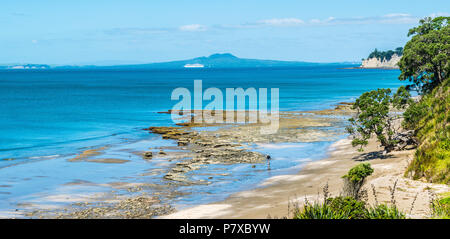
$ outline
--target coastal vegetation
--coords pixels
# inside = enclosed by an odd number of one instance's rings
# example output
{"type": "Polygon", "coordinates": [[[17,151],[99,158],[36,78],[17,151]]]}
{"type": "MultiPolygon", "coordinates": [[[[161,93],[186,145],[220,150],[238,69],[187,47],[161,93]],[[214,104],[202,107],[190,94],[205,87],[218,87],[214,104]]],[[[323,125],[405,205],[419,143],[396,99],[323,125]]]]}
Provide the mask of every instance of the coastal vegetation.
{"type": "Polygon", "coordinates": [[[398,128],[394,122],[399,119],[398,115],[390,113],[390,108],[403,109],[412,103],[411,96],[409,92],[404,87],[400,87],[395,94],[392,95],[390,89],[379,89],[364,93],[357,99],[353,105],[353,109],[356,110],[356,115],[349,119],[350,125],[346,128],[348,133],[353,136],[352,144],[354,147],[359,146],[359,151],[363,151],[363,147],[367,145],[370,138],[375,134],[382,147],[383,146],[386,153],[392,151],[397,144],[400,143],[400,139],[397,137],[398,133],[398,128]]]}
{"type": "MultiPolygon", "coordinates": [[[[404,213],[400,212],[395,204],[395,188],[391,191],[392,197],[391,204],[379,204],[378,202],[374,205],[367,204],[367,193],[365,190],[361,190],[366,178],[372,174],[373,170],[369,163],[362,163],[352,168],[351,168],[347,174],[343,176],[344,182],[344,186],[342,190],[341,196],[333,197],[328,197],[328,187],[324,186],[324,201],[321,203],[315,202],[310,204],[307,200],[303,208],[295,207],[294,212],[294,219],[405,219],[406,217],[404,213]]],[[[376,191],[374,191],[374,195],[376,198],[376,191]]]]}
{"type": "Polygon", "coordinates": [[[411,40],[406,43],[403,56],[398,64],[401,71],[399,78],[401,80],[408,80],[414,84],[410,85],[416,87],[421,93],[425,94],[430,93],[433,89],[442,85],[445,79],[448,79],[450,68],[450,26],[448,25],[450,17],[437,17],[433,19],[429,18],[422,19],[419,26],[409,30],[408,36],[412,36],[411,40]]]}
{"type": "Polygon", "coordinates": [[[418,140],[418,147],[413,161],[410,165],[406,174],[411,176],[415,179],[425,178],[428,182],[444,183],[448,184],[450,180],[450,127],[449,123],[450,99],[449,79],[450,65],[450,27],[449,25],[450,17],[437,17],[433,19],[427,18],[420,21],[420,26],[413,28],[409,31],[408,36],[413,36],[409,42],[405,45],[404,54],[399,64],[401,72],[400,80],[407,80],[411,82],[410,88],[416,89],[421,96],[421,100],[405,109],[403,127],[414,130],[414,135],[418,140]]]}
{"type": "Polygon", "coordinates": [[[403,48],[401,47],[399,47],[394,50],[382,51],[378,51],[380,50],[376,49],[372,52],[369,54],[368,59],[372,58],[376,58],[380,60],[385,60],[389,61],[392,57],[394,55],[402,56],[403,54],[403,48]]]}
{"type": "Polygon", "coordinates": [[[423,95],[420,101],[411,105],[404,114],[404,120],[403,124],[405,128],[414,130],[414,135],[419,143],[414,159],[407,169],[406,176],[410,176],[416,179],[424,178],[430,182],[449,184],[450,180],[450,127],[449,123],[450,99],[450,80],[446,79],[441,86],[434,88],[431,93],[423,95]]]}
{"type": "Polygon", "coordinates": [[[430,204],[430,206],[432,213],[432,218],[439,219],[450,219],[450,193],[447,193],[443,195],[442,194],[441,198],[433,199],[430,204]]]}
{"type": "Polygon", "coordinates": [[[403,55],[399,63],[400,73],[399,80],[412,82],[408,86],[399,88],[395,94],[391,95],[389,89],[380,89],[364,93],[358,98],[353,106],[356,111],[356,116],[350,119],[350,126],[346,129],[353,137],[352,145],[360,150],[369,143],[367,142],[374,134],[384,149],[384,153],[388,153],[393,150],[402,148],[397,146],[404,143],[404,134],[411,139],[406,141],[417,143],[417,148],[414,159],[408,168],[406,175],[416,179],[424,179],[430,182],[449,184],[450,180],[450,127],[449,123],[450,99],[449,77],[450,65],[449,61],[450,55],[450,17],[422,18],[420,25],[409,30],[408,35],[413,37],[407,42],[403,50],[403,55]],[[415,101],[411,99],[410,90],[416,90],[420,98],[415,101]],[[393,108],[405,111],[402,115],[389,112],[393,108]],[[403,120],[401,129],[395,127],[395,120],[403,120]],[[413,132],[407,135],[403,132],[413,132]]]}
{"type": "MultiPolygon", "coordinates": [[[[397,93],[391,94],[391,89],[379,89],[363,93],[352,106],[356,113],[353,117],[349,119],[350,125],[346,128],[353,138],[352,145],[360,151],[368,145],[370,137],[375,137],[384,149],[384,155],[393,150],[402,149],[399,145],[405,145],[405,141],[414,143],[417,148],[413,160],[408,166],[405,176],[430,182],[448,184],[450,180],[450,127],[449,123],[450,99],[450,81],[449,77],[450,65],[450,29],[449,25],[450,17],[437,17],[421,19],[419,26],[410,29],[407,35],[412,37],[403,48],[395,49],[398,53],[403,55],[398,65],[401,72],[399,79],[403,81],[408,81],[412,84],[398,88],[397,93]],[[420,95],[413,100],[410,93],[413,89],[420,95]]],[[[306,203],[302,210],[296,209],[294,218],[304,219],[308,218],[358,219],[406,218],[405,214],[397,209],[394,195],[396,184],[391,189],[392,200],[390,204],[376,204],[372,207],[363,200],[367,197],[367,192],[362,189],[366,178],[372,174],[373,170],[367,162],[356,166],[343,176],[344,181],[343,196],[332,198],[327,198],[321,203],[306,203]]],[[[431,218],[450,218],[450,195],[442,195],[430,200],[431,218]]],[[[368,57],[387,59],[393,55],[395,51],[383,52],[376,50],[368,57]]],[[[375,187],[372,192],[376,200],[375,187]]],[[[411,211],[414,206],[414,200],[411,206],[411,211]]]]}
{"type": "Polygon", "coordinates": [[[373,169],[371,167],[369,163],[362,163],[352,168],[347,174],[342,177],[344,180],[344,194],[349,197],[351,197],[357,199],[364,197],[364,193],[361,193],[361,189],[365,181],[366,177],[371,175],[373,173],[373,169]]]}

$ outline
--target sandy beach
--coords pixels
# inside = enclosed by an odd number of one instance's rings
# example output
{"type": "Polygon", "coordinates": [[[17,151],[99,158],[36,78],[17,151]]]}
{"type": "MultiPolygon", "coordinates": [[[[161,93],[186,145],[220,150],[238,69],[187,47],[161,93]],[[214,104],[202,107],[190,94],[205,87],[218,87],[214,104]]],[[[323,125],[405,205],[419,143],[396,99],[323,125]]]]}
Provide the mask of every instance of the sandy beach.
{"type": "Polygon", "coordinates": [[[369,155],[382,151],[373,138],[364,153],[357,152],[352,146],[350,139],[344,139],[335,143],[330,150],[329,156],[325,159],[307,164],[298,174],[277,176],[270,178],[263,182],[259,188],[234,194],[224,201],[185,209],[160,218],[270,218],[292,217],[291,207],[296,203],[300,205],[304,204],[305,200],[312,201],[321,201],[323,196],[322,189],[327,183],[332,197],[339,195],[343,182],[341,178],[351,167],[363,161],[370,162],[374,169],[374,174],[369,177],[365,185],[369,192],[369,203],[375,203],[371,185],[375,187],[378,203],[390,203],[391,197],[389,187],[393,187],[394,183],[398,180],[395,196],[399,209],[406,213],[412,218],[424,218],[429,216],[429,203],[433,193],[437,194],[449,191],[449,186],[440,184],[434,184],[411,180],[403,176],[409,161],[413,158],[414,149],[393,152],[386,158],[369,155]],[[413,209],[410,209],[417,194],[413,209]]]}

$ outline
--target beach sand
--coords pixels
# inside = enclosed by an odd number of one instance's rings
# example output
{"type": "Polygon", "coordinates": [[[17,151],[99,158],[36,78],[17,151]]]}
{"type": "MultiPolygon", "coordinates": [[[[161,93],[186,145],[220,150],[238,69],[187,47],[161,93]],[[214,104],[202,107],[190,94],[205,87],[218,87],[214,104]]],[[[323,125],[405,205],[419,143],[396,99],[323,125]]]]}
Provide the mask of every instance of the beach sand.
{"type": "Polygon", "coordinates": [[[368,191],[370,204],[375,204],[375,198],[373,194],[371,185],[375,186],[376,196],[379,203],[391,203],[390,187],[394,187],[394,183],[398,181],[394,195],[398,208],[412,218],[424,218],[430,215],[429,204],[432,195],[450,191],[447,185],[427,183],[408,179],[404,175],[408,162],[412,160],[414,149],[393,152],[385,158],[380,158],[379,154],[382,150],[373,138],[363,153],[353,148],[349,139],[343,139],[333,144],[327,158],[307,164],[298,174],[277,176],[268,179],[262,183],[260,187],[247,191],[236,193],[223,201],[184,209],[159,218],[186,218],[190,219],[199,218],[281,218],[286,217],[291,219],[293,204],[303,205],[306,199],[310,201],[323,201],[323,188],[327,183],[332,197],[339,195],[343,184],[342,175],[346,174],[350,168],[363,161],[371,163],[374,173],[367,180],[365,187],[368,191]]]}

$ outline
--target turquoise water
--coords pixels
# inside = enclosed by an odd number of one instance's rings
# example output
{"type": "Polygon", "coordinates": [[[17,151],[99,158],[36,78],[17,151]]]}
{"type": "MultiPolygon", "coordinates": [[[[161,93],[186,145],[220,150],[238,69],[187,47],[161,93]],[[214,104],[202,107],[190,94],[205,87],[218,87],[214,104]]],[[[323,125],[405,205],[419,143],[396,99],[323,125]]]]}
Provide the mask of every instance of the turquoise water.
{"type": "MultiPolygon", "coordinates": [[[[179,86],[193,89],[193,80],[203,80],[203,89],[210,87],[217,87],[225,92],[225,88],[279,88],[280,96],[280,110],[315,110],[329,108],[339,102],[353,100],[363,92],[378,88],[396,88],[405,83],[398,81],[399,70],[379,70],[343,69],[350,65],[320,65],[314,66],[291,68],[217,69],[196,69],[132,71],[72,70],[15,71],[11,70],[0,71],[0,180],[5,187],[0,188],[0,199],[12,202],[18,198],[27,198],[27,195],[39,193],[46,190],[54,190],[62,184],[78,179],[92,181],[98,183],[118,180],[127,175],[135,175],[141,173],[143,167],[153,167],[140,158],[123,153],[123,146],[129,150],[145,150],[149,144],[159,145],[172,144],[140,129],[151,126],[173,125],[168,114],[157,113],[171,109],[176,102],[170,100],[171,91],[179,86]],[[117,165],[109,165],[90,163],[70,163],[65,160],[84,149],[107,145],[114,150],[110,151],[111,157],[130,159],[128,163],[117,165]]],[[[288,155],[283,155],[286,150],[278,150],[280,158],[288,159],[274,165],[275,172],[260,174],[256,177],[238,173],[231,177],[229,182],[238,181],[249,177],[252,182],[265,178],[281,170],[294,167],[299,164],[289,160],[288,155]]],[[[295,149],[302,158],[319,159],[331,141],[313,145],[308,145],[295,149]]],[[[211,187],[198,189],[208,195],[214,201],[225,187],[211,187]],[[216,194],[210,192],[216,190],[216,194]]],[[[194,196],[184,202],[196,201],[194,196]]],[[[243,173],[248,165],[244,165],[242,171],[235,170],[243,173]]],[[[241,188],[231,183],[230,187],[241,188]]]]}

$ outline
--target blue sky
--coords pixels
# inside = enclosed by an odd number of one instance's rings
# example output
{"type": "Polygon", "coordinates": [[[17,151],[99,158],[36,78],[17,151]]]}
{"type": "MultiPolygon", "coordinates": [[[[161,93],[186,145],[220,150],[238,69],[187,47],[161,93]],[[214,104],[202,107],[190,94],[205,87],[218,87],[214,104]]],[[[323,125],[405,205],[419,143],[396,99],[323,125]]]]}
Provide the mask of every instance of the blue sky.
{"type": "Polygon", "coordinates": [[[115,64],[157,62],[197,57],[219,52],[228,52],[240,57],[263,59],[290,60],[317,62],[357,61],[366,56],[375,48],[385,50],[404,45],[408,39],[406,36],[408,29],[417,24],[418,20],[426,16],[448,15],[450,8],[448,0],[425,1],[403,0],[316,1],[282,0],[275,1],[255,0],[228,0],[224,1],[200,0],[181,1],[137,0],[117,1],[113,0],[41,1],[1,0],[0,5],[0,63],[90,64],[115,64]]]}

